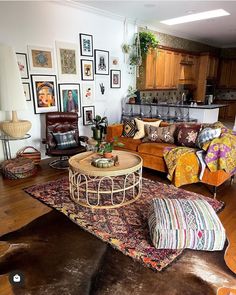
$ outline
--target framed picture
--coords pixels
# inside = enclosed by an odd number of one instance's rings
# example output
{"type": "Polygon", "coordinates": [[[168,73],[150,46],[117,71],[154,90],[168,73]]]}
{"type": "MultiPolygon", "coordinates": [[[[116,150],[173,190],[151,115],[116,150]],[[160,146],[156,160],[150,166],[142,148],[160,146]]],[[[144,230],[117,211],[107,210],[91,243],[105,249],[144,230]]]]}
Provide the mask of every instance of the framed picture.
{"type": "Polygon", "coordinates": [[[108,51],[95,49],[94,53],[95,55],[95,74],[100,75],[109,75],[109,53],[108,51]]]}
{"type": "Polygon", "coordinates": [[[26,99],[26,101],[31,101],[31,96],[30,87],[30,83],[26,82],[28,83],[21,83],[23,84],[24,92],[26,99]]]}
{"type": "Polygon", "coordinates": [[[105,101],[109,96],[109,89],[110,91],[109,82],[109,78],[107,77],[96,77],[95,88],[95,97],[96,101],[105,101]]]}
{"type": "Polygon", "coordinates": [[[77,44],[71,43],[60,42],[56,41],[57,58],[59,79],[65,81],[71,82],[71,80],[75,81],[77,82],[79,78],[78,63],[78,55],[77,44]]]}
{"type": "Polygon", "coordinates": [[[91,105],[94,101],[94,84],[92,83],[86,83],[82,84],[82,100],[84,105],[91,105]]]}
{"type": "Polygon", "coordinates": [[[35,114],[45,113],[53,111],[57,111],[59,110],[58,105],[57,84],[55,75],[31,75],[31,79],[33,92],[33,97],[35,114]]]}
{"type": "Polygon", "coordinates": [[[83,56],[88,56],[92,57],[93,55],[93,36],[91,35],[80,33],[80,55],[83,56]]]}
{"type": "Polygon", "coordinates": [[[39,47],[35,46],[28,46],[28,51],[30,63],[30,68],[32,72],[43,73],[53,73],[54,71],[54,63],[53,52],[52,48],[39,47]]]}
{"type": "Polygon", "coordinates": [[[113,88],[121,88],[121,71],[119,70],[111,70],[110,81],[110,87],[113,88]]]}
{"type": "Polygon", "coordinates": [[[111,57],[110,58],[110,67],[113,68],[119,68],[120,64],[119,59],[119,57],[113,57],[115,56],[111,57]]]}
{"type": "Polygon", "coordinates": [[[91,122],[95,115],[95,107],[93,106],[84,106],[83,109],[83,125],[92,125],[92,122],[91,122]]]}
{"type": "Polygon", "coordinates": [[[94,80],[94,76],[93,61],[91,60],[83,60],[82,58],[81,63],[81,76],[82,80],[88,81],[92,81],[94,80]]]}
{"type": "Polygon", "coordinates": [[[63,84],[59,84],[60,101],[61,105],[61,111],[64,112],[77,112],[79,117],[81,117],[81,101],[80,88],[80,84],[70,84],[65,83],[63,84]]]}
{"type": "Polygon", "coordinates": [[[28,79],[29,77],[28,67],[27,56],[25,53],[19,53],[17,52],[16,54],[18,66],[20,71],[21,77],[23,79],[28,79]]]}

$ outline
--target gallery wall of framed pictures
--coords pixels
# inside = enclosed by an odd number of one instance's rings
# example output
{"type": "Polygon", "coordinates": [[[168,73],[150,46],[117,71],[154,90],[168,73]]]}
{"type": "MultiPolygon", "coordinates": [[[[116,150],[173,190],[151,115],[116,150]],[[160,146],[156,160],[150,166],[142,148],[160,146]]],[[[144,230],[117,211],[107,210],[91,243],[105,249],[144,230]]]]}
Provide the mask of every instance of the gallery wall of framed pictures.
{"type": "Polygon", "coordinates": [[[109,50],[101,49],[94,49],[93,35],[85,33],[79,33],[79,44],[59,41],[55,41],[55,48],[48,46],[39,46],[27,45],[28,53],[18,52],[16,53],[18,65],[21,75],[26,101],[33,101],[34,111],[35,114],[43,114],[47,112],[56,111],[69,112],[67,111],[77,112],[79,117],[83,117],[83,123],[85,126],[89,125],[89,118],[95,115],[95,103],[105,103],[109,98],[109,89],[121,88],[121,77],[120,62],[118,56],[110,56],[109,50]],[[56,83],[59,78],[59,84],[56,83]]]}

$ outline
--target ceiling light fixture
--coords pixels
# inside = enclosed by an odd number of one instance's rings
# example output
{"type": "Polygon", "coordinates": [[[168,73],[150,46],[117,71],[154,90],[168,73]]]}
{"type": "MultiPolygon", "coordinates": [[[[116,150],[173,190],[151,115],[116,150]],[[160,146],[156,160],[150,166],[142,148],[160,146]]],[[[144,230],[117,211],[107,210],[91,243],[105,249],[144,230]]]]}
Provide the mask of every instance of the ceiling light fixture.
{"type": "Polygon", "coordinates": [[[230,15],[231,14],[222,9],[218,9],[216,10],[206,11],[204,12],[192,14],[185,16],[174,18],[162,21],[160,22],[167,25],[174,25],[178,24],[185,23],[202,20],[213,18],[230,15]]]}

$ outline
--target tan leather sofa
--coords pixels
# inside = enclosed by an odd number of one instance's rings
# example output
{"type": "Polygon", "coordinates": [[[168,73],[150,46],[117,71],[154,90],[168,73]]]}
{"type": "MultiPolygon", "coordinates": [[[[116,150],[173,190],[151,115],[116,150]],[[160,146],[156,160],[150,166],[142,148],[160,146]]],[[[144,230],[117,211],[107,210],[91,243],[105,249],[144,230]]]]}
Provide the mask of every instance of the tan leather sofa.
{"type": "MultiPolygon", "coordinates": [[[[164,143],[143,143],[140,139],[136,140],[132,138],[122,137],[123,128],[123,124],[116,124],[114,125],[109,125],[107,129],[107,140],[110,141],[116,136],[118,137],[118,140],[124,144],[124,147],[116,147],[116,149],[130,151],[138,154],[142,157],[143,161],[143,165],[144,167],[167,173],[167,168],[163,156],[164,148],[168,146],[175,146],[175,145],[164,143]]],[[[206,168],[203,176],[202,182],[210,185],[214,186],[214,197],[216,194],[216,188],[232,176],[221,169],[215,172],[210,172],[209,168],[206,168]]],[[[169,124],[165,122],[161,122],[160,127],[166,126],[169,124]]]]}

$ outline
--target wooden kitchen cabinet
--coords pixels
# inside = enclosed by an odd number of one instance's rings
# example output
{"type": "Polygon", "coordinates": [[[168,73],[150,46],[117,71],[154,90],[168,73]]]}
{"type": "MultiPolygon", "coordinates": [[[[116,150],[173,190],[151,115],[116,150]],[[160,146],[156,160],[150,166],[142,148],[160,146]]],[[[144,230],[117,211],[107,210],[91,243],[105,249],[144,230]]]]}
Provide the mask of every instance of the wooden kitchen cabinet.
{"type": "Polygon", "coordinates": [[[220,108],[219,113],[219,120],[225,120],[234,121],[236,114],[236,101],[232,100],[217,100],[216,104],[217,103],[219,104],[223,104],[228,105],[222,108],[220,108]]]}
{"type": "Polygon", "coordinates": [[[209,56],[207,67],[207,79],[213,79],[217,78],[218,69],[219,63],[219,58],[215,56],[209,56]]]}
{"type": "Polygon", "coordinates": [[[221,59],[220,66],[219,76],[218,87],[221,88],[229,88],[230,83],[231,69],[231,60],[227,59],[223,59],[222,61],[221,59]]]}
{"type": "Polygon", "coordinates": [[[198,57],[194,55],[185,54],[181,54],[180,67],[179,84],[195,84],[196,82],[198,66],[198,57]]]}
{"type": "Polygon", "coordinates": [[[236,88],[236,60],[231,60],[230,72],[229,83],[229,87],[232,88],[236,88]]]}

